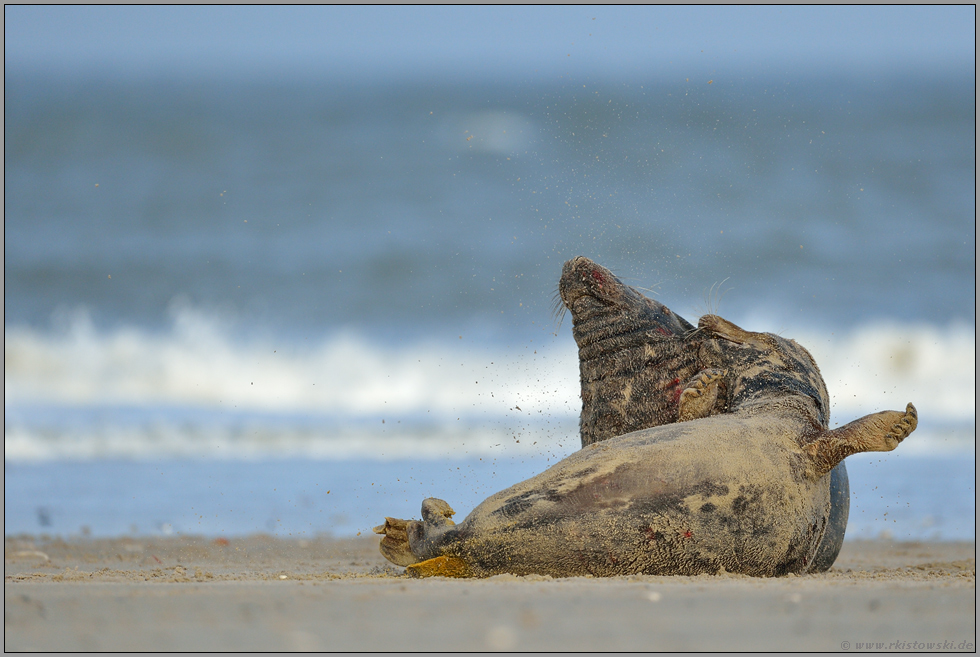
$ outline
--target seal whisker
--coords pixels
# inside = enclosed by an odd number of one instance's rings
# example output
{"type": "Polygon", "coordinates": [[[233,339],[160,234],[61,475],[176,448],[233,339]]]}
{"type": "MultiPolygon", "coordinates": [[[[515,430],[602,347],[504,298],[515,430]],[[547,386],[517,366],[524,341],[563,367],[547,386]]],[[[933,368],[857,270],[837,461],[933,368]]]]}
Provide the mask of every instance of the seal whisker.
{"type": "Polygon", "coordinates": [[[557,313],[555,331],[556,335],[560,331],[566,311],[563,305],[557,313]]]}
{"type": "Polygon", "coordinates": [[[704,327],[696,327],[688,332],[684,334],[684,339],[688,340],[699,335],[700,333],[704,331],[704,327]]]}
{"type": "Polygon", "coordinates": [[[646,292],[653,293],[655,288],[659,288],[662,284],[662,281],[654,284],[653,283],[651,288],[643,287],[644,286],[634,285],[633,287],[638,290],[646,292]]]}
{"type": "Polygon", "coordinates": [[[729,288],[723,291],[721,290],[721,286],[731,278],[727,276],[725,279],[713,283],[705,293],[703,300],[705,305],[705,309],[708,314],[719,314],[721,301],[726,293],[735,288],[729,288]]]}
{"type": "Polygon", "coordinates": [[[552,301],[551,312],[551,316],[556,323],[555,332],[557,334],[561,327],[567,309],[561,296],[560,291],[556,288],[552,301]]]}

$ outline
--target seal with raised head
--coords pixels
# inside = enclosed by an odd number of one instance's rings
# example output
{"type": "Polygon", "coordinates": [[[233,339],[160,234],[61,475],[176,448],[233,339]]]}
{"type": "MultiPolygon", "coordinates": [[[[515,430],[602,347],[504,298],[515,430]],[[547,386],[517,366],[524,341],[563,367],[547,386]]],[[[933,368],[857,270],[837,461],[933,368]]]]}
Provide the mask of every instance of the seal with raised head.
{"type": "MultiPolygon", "coordinates": [[[[664,305],[625,284],[608,269],[582,255],[564,263],[558,287],[560,303],[572,314],[573,336],[579,349],[582,408],[580,419],[582,447],[633,431],[728,412],[731,402],[729,391],[731,382],[724,372],[724,358],[717,338],[696,328],[664,305]]],[[[823,572],[832,566],[842,546],[849,513],[849,483],[845,465],[842,461],[831,473],[831,514],[811,572],[823,572]]]]}
{"type": "Polygon", "coordinates": [[[445,501],[429,498],[422,503],[422,522],[389,518],[374,531],[384,535],[380,545],[382,555],[417,576],[488,576],[501,573],[561,576],[590,575],[740,573],[765,577],[810,571],[830,513],[829,472],[848,455],[859,452],[892,450],[916,428],[915,407],[869,415],[832,431],[827,428],[829,397],[811,354],[794,342],[772,334],[747,332],[720,317],[708,315],[700,319],[698,328],[717,340],[729,384],[729,407],[726,413],[644,429],[595,443],[573,454],[541,474],[489,497],[457,525],[451,519],[454,512],[445,501]]]}

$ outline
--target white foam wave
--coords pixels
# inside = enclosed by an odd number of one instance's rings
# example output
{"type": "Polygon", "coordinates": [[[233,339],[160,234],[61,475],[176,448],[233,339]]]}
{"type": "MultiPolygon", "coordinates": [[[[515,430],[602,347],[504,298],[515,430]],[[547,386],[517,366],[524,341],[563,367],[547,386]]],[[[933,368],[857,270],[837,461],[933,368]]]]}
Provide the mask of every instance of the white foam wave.
{"type": "Polygon", "coordinates": [[[351,333],[334,335],[306,348],[272,338],[238,341],[220,321],[189,309],[178,312],[171,331],[159,335],[131,328],[99,333],[84,314],[76,315],[66,332],[50,333],[10,326],[5,333],[5,405],[33,403],[76,405],[168,405],[264,411],[307,412],[347,416],[422,413],[445,418],[479,414],[501,415],[520,405],[523,409],[578,414],[578,381],[574,345],[548,351],[532,348],[498,352],[458,345],[414,344],[399,348],[376,344],[351,333]]]}
{"type": "MultiPolygon", "coordinates": [[[[544,344],[471,348],[465,340],[448,345],[429,342],[393,347],[348,333],[329,336],[316,344],[301,346],[273,337],[242,340],[218,319],[187,308],[177,313],[171,330],[159,334],[133,328],[97,331],[84,314],[77,315],[66,330],[55,333],[10,326],[5,333],[5,458],[18,460],[124,457],[257,457],[302,455],[314,458],[447,456],[464,443],[481,454],[505,444],[511,450],[565,448],[576,433],[580,408],[577,355],[571,336],[564,334],[544,344]],[[178,409],[169,421],[122,421],[111,408],[178,409]],[[59,421],[44,408],[105,409],[97,423],[59,421]],[[203,409],[210,419],[202,422],[179,409],[203,409]],[[313,417],[312,425],[287,419],[298,416],[313,417]],[[251,412],[258,420],[243,420],[251,412]]],[[[809,349],[819,364],[832,397],[833,425],[843,424],[865,414],[914,402],[920,414],[920,428],[903,451],[973,451],[975,443],[975,328],[874,323],[838,335],[782,330],[809,349]]]]}
{"type": "Polygon", "coordinates": [[[846,423],[858,416],[884,409],[902,409],[907,402],[915,403],[921,422],[974,422],[976,409],[976,349],[975,328],[957,324],[945,328],[927,325],[905,325],[894,323],[877,323],[860,326],[845,334],[819,335],[807,332],[785,333],[807,348],[819,365],[831,396],[834,422],[846,423]]]}

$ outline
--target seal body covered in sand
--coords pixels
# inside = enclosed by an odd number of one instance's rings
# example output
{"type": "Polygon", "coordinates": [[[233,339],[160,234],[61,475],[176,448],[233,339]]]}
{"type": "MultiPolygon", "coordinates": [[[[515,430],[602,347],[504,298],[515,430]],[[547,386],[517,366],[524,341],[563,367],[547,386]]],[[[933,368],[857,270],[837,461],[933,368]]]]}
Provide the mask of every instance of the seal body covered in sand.
{"type": "MultiPolygon", "coordinates": [[[[421,522],[389,518],[374,531],[385,535],[380,544],[382,555],[416,575],[487,576],[502,573],[562,576],[588,575],[738,573],[765,577],[810,571],[831,511],[829,472],[847,456],[860,451],[891,451],[917,426],[915,407],[872,414],[835,430],[828,430],[828,395],[810,353],[792,341],[771,334],[748,332],[717,316],[707,315],[699,321],[699,329],[714,339],[729,383],[727,412],[640,430],[591,444],[546,471],[488,498],[458,525],[451,520],[454,512],[446,502],[432,498],[423,501],[421,522]]],[[[697,416],[704,414],[701,396],[692,396],[697,416]]],[[[679,399],[679,413],[686,414],[686,400],[679,399]]]]}
{"type": "MultiPolygon", "coordinates": [[[[701,331],[658,301],[625,284],[608,269],[580,255],[564,263],[558,287],[561,308],[570,312],[573,320],[572,333],[579,350],[582,408],[580,419],[582,447],[633,431],[730,412],[732,379],[724,369],[725,359],[719,339],[705,331],[701,331]]],[[[814,571],[825,571],[831,567],[842,546],[849,513],[849,483],[845,464],[841,462],[830,474],[831,508],[828,524],[813,564],[814,571]]]]}

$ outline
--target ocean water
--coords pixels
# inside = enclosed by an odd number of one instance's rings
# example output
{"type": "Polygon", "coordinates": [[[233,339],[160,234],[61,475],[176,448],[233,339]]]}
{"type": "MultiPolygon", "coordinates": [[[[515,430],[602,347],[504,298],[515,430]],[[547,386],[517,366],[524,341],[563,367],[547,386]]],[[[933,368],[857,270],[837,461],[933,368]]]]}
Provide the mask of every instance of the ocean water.
{"type": "Polygon", "coordinates": [[[963,76],[899,79],[751,76],[727,80],[661,79],[614,85],[588,78],[373,86],[317,80],[266,82],[72,80],[5,72],[5,533],[240,533],[363,532],[386,515],[416,515],[423,496],[445,497],[462,515],[487,495],[541,470],[577,449],[578,361],[569,322],[551,313],[561,264],[575,254],[592,257],[692,321],[710,310],[751,329],[791,336],[813,352],[832,395],[832,426],[912,401],[920,412],[920,428],[892,454],[849,458],[853,499],[848,537],[971,538],[975,535],[975,200],[975,87],[963,76]]]}
{"type": "MultiPolygon", "coordinates": [[[[556,462],[546,457],[487,456],[482,458],[424,459],[270,459],[243,461],[214,459],[122,460],[61,460],[38,463],[5,463],[5,532],[72,536],[102,536],[187,534],[213,536],[233,536],[262,533],[299,537],[326,534],[337,536],[367,534],[387,517],[418,518],[421,500],[434,496],[446,499],[461,517],[490,495],[540,472],[556,462]]],[[[848,465],[852,493],[847,539],[971,540],[975,539],[975,467],[973,460],[954,456],[910,455],[899,452],[850,457],[848,465]]]]}

